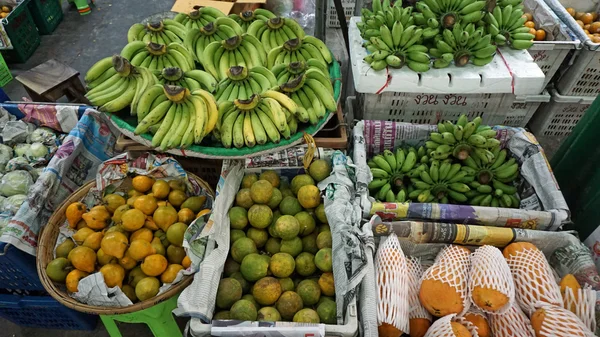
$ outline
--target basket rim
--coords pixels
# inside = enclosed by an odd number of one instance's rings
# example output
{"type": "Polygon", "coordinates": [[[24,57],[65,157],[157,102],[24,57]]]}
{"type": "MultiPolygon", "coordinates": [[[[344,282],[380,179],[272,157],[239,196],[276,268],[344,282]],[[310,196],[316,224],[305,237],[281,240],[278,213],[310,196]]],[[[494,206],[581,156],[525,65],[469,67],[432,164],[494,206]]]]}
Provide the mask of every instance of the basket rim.
{"type": "MultiPolygon", "coordinates": [[[[184,289],[193,281],[193,274],[184,276],[182,280],[162,294],[126,307],[105,307],[89,305],[80,302],[68,295],[66,291],[60,290],[52,280],[47,276],[45,271],[47,264],[52,260],[54,248],[59,229],[64,221],[60,221],[68,204],[79,198],[79,196],[86,194],[92,188],[96,186],[96,181],[93,180],[86,183],[76,190],[58,206],[49,219],[47,223],[40,231],[36,256],[36,266],[38,275],[42,284],[50,296],[65,306],[71,309],[88,314],[99,315],[114,315],[130,313],[146,309],[167,300],[181,292],[184,289]]],[[[192,178],[215,199],[215,193],[208,183],[196,175],[186,171],[188,178],[192,178]]]]}

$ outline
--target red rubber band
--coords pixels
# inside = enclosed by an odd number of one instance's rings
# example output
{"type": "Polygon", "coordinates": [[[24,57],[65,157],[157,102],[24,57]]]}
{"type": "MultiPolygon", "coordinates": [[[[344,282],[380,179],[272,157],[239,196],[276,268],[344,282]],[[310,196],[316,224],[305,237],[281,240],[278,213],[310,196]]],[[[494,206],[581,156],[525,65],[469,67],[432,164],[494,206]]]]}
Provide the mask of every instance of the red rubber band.
{"type": "Polygon", "coordinates": [[[511,76],[511,85],[513,95],[515,91],[514,84],[514,78],[512,70],[509,65],[508,63],[502,54],[499,47],[498,49],[497,47],[497,51],[504,63],[507,68],[508,69],[511,76]]]}
{"type": "Polygon", "coordinates": [[[389,73],[389,68],[390,67],[386,66],[386,78],[387,76],[386,82],[376,93],[376,94],[380,94],[384,89],[388,87],[391,81],[392,77],[389,73]]]}

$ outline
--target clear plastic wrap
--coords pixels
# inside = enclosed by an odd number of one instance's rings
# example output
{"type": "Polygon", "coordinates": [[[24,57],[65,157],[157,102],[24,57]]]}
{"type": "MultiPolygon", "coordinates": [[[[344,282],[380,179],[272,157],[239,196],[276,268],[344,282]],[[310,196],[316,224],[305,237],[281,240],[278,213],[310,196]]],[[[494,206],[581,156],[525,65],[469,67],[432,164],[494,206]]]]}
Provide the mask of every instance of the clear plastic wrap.
{"type": "Polygon", "coordinates": [[[308,35],[314,35],[315,21],[316,5],[314,0],[276,0],[272,1],[267,1],[266,8],[270,10],[278,16],[285,17],[290,17],[296,20],[308,35]]]}
{"type": "Polygon", "coordinates": [[[27,171],[21,170],[17,170],[5,174],[0,181],[0,194],[4,196],[9,197],[20,194],[27,194],[31,185],[34,183],[32,176],[27,171]]]}

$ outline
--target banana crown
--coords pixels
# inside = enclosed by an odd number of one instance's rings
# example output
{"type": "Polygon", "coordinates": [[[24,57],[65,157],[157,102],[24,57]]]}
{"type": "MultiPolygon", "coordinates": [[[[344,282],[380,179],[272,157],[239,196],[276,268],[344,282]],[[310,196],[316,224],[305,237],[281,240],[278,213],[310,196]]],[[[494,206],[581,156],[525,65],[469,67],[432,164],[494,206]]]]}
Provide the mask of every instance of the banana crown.
{"type": "Polygon", "coordinates": [[[166,80],[170,82],[174,82],[178,81],[183,78],[184,74],[184,72],[178,67],[167,67],[169,68],[164,68],[161,72],[162,77],[166,80]]]}
{"type": "Polygon", "coordinates": [[[164,93],[169,100],[175,102],[179,102],[183,101],[186,97],[190,95],[189,89],[178,86],[165,84],[163,88],[164,93]]]}
{"type": "Polygon", "coordinates": [[[234,100],[234,105],[240,110],[246,111],[254,109],[261,101],[261,96],[257,94],[253,94],[250,98],[244,100],[238,99],[234,100]]]}
{"type": "Polygon", "coordinates": [[[162,31],[164,29],[164,25],[162,21],[155,21],[147,23],[146,27],[149,31],[158,32],[162,31]]]}
{"type": "Polygon", "coordinates": [[[147,52],[148,51],[150,54],[155,55],[163,55],[163,54],[167,53],[167,46],[162,44],[158,44],[153,42],[151,42],[146,45],[147,52]]]}

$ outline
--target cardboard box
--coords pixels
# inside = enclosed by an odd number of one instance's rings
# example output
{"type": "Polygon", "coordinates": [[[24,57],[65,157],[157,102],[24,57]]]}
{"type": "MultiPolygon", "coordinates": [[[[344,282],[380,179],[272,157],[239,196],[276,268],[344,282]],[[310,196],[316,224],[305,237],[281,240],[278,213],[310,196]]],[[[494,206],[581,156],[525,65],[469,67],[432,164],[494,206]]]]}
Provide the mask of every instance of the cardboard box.
{"type": "Polygon", "coordinates": [[[253,10],[260,7],[262,4],[266,4],[266,0],[238,0],[233,2],[223,1],[201,0],[177,0],[171,9],[174,12],[186,13],[186,14],[195,9],[202,7],[215,7],[226,15],[233,13],[239,14],[241,12],[248,10],[253,10]]]}

